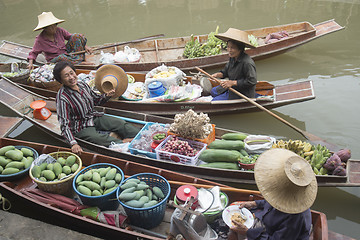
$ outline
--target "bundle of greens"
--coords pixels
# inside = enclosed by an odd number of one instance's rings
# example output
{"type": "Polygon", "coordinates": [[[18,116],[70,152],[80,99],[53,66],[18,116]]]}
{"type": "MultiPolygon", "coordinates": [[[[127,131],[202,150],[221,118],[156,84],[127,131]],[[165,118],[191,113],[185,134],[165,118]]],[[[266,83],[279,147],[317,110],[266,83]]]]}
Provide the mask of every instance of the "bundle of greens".
{"type": "Polygon", "coordinates": [[[198,40],[199,39],[194,39],[194,35],[191,35],[191,40],[187,43],[186,43],[184,51],[184,57],[189,58],[194,58],[207,56],[216,55],[221,53],[221,49],[226,49],[226,42],[222,41],[214,36],[219,33],[218,32],[219,26],[217,26],[216,31],[208,34],[208,38],[206,42],[201,44],[198,40]]]}

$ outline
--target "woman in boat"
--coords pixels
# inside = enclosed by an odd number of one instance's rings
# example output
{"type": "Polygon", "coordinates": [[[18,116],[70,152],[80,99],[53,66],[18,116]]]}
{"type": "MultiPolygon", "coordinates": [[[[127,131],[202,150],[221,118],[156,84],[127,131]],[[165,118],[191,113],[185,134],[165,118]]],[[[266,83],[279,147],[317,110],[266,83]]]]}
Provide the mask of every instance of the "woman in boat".
{"type": "Polygon", "coordinates": [[[229,80],[222,80],[219,86],[212,88],[211,93],[213,100],[223,100],[236,99],[240,98],[238,95],[228,90],[230,87],[250,98],[255,98],[255,91],[257,80],[256,69],[254,61],[245,52],[245,47],[256,48],[248,41],[248,35],[246,32],[230,27],[226,33],[214,35],[218,38],[227,42],[227,48],[230,59],[223,70],[212,75],[214,78],[226,78],[229,80]]]}
{"type": "Polygon", "coordinates": [[[82,34],[74,33],[73,35],[63,28],[56,26],[60,23],[64,22],[64,20],[61,20],[55,17],[52,12],[44,12],[38,16],[38,26],[33,30],[35,31],[42,30],[42,32],[36,37],[35,42],[31,51],[29,54],[28,59],[29,63],[28,68],[33,70],[34,66],[34,62],[39,54],[43,52],[45,56],[47,62],[55,63],[64,60],[70,61],[74,64],[77,64],[85,60],[85,54],[73,55],[70,53],[85,50],[86,53],[91,54],[92,52],[92,48],[86,46],[87,40],[82,34]],[[65,45],[65,40],[67,42],[65,45]]]}
{"type": "Polygon", "coordinates": [[[311,224],[312,223],[310,208],[316,198],[317,192],[317,183],[315,175],[307,161],[291,151],[283,149],[272,149],[265,152],[257,159],[254,171],[256,183],[261,193],[265,200],[258,200],[240,203],[239,207],[240,209],[244,207],[251,210],[255,215],[254,225],[248,229],[243,223],[236,221],[232,221],[234,226],[229,233],[228,239],[235,239],[247,237],[248,240],[257,239],[271,239],[278,240],[283,239],[306,240],[310,238],[311,224]]]}
{"type": "Polygon", "coordinates": [[[56,105],[59,123],[61,132],[64,137],[71,146],[72,152],[79,155],[83,151],[74,138],[77,137],[109,148],[113,141],[115,143],[129,142],[140,130],[131,124],[121,119],[104,115],[104,113],[95,111],[93,106],[105,104],[111,97],[119,97],[124,91],[120,84],[128,81],[125,73],[119,71],[120,67],[113,65],[107,65],[98,75],[99,69],[95,78],[95,82],[108,78],[116,78],[114,82],[120,82],[116,87],[100,95],[93,91],[88,84],[78,80],[74,66],[71,62],[65,61],[61,61],[56,64],[53,71],[54,78],[63,85],[59,90],[56,97],[56,105]],[[114,132],[123,139],[123,141],[108,134],[102,134],[97,131],[109,131],[114,132]]]}

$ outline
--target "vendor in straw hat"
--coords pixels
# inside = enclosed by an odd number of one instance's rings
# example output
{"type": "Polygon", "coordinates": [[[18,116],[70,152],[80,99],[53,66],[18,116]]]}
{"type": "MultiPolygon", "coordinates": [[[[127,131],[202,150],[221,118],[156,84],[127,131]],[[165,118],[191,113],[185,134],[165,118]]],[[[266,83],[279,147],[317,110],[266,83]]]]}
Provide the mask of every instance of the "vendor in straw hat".
{"type": "Polygon", "coordinates": [[[129,142],[140,130],[130,123],[118,118],[114,118],[95,111],[93,106],[105,104],[111,97],[115,98],[120,96],[126,91],[128,80],[126,73],[119,67],[115,65],[105,65],[97,70],[95,78],[95,84],[97,88],[103,94],[99,94],[92,90],[88,84],[78,80],[73,64],[67,61],[61,61],[56,64],[53,71],[54,78],[63,85],[59,90],[56,97],[56,106],[61,132],[64,137],[71,146],[72,152],[79,155],[83,150],[78,144],[75,137],[79,138],[107,147],[113,143],[129,142]],[[123,141],[108,134],[101,134],[97,131],[110,131],[116,133],[123,141]]]}
{"type": "Polygon", "coordinates": [[[230,230],[229,239],[238,239],[238,237],[246,235],[248,240],[255,239],[287,239],[302,240],[309,239],[311,226],[311,215],[310,208],[314,202],[317,194],[317,181],[311,167],[306,160],[291,151],[283,149],[270,149],[260,155],[255,164],[255,180],[258,187],[265,200],[259,200],[240,203],[239,208],[247,208],[251,210],[255,213],[255,224],[249,229],[243,225],[233,221],[235,227],[230,230]],[[235,232],[239,234],[236,238],[235,232]]]}
{"type": "Polygon", "coordinates": [[[225,33],[214,35],[218,38],[227,42],[227,49],[230,59],[223,70],[212,75],[214,78],[226,78],[229,80],[222,80],[220,85],[211,89],[211,95],[213,96],[213,100],[218,100],[239,99],[238,95],[228,90],[230,87],[250,98],[255,98],[255,89],[257,81],[256,69],[254,61],[245,52],[245,47],[250,48],[256,48],[250,43],[247,32],[232,28],[229,28],[225,33]]]}
{"type": "Polygon", "coordinates": [[[44,12],[38,16],[38,24],[34,31],[42,30],[40,34],[36,38],[32,50],[29,54],[28,58],[29,62],[28,68],[33,69],[33,64],[37,57],[41,53],[45,53],[46,61],[54,63],[64,60],[70,61],[74,64],[77,64],[85,60],[85,54],[76,55],[72,55],[69,53],[73,52],[85,50],[87,54],[92,54],[92,49],[86,46],[87,40],[82,34],[78,34],[76,33],[72,34],[62,28],[57,26],[60,23],[64,22],[64,20],[59,19],[54,16],[52,12],[44,12]],[[65,45],[65,40],[67,42],[65,45]]]}

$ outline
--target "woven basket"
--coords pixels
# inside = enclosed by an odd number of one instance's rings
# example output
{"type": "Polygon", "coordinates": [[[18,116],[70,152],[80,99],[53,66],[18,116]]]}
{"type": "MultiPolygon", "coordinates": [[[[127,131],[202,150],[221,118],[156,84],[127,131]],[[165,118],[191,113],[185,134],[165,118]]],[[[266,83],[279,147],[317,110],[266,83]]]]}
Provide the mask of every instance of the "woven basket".
{"type": "MultiPolygon", "coordinates": [[[[20,74],[17,75],[12,77],[6,77],[9,79],[14,82],[18,83],[27,84],[29,81],[30,72],[27,68],[28,64],[26,63],[20,63],[19,66],[20,69],[26,69],[25,71],[20,74]]],[[[0,72],[11,72],[11,63],[7,63],[7,64],[0,65],[0,72]]]]}
{"type": "Polygon", "coordinates": [[[75,176],[79,173],[82,167],[82,162],[80,157],[70,152],[53,152],[53,153],[48,154],[56,159],[60,158],[58,157],[62,157],[65,159],[71,155],[72,155],[76,157],[76,162],[79,166],[77,170],[66,178],[59,181],[48,182],[44,182],[37,179],[32,175],[32,171],[33,165],[30,169],[29,174],[32,180],[37,183],[39,189],[43,191],[52,193],[61,194],[65,194],[69,193],[72,189],[72,181],[75,176]]]}
{"type": "Polygon", "coordinates": [[[61,84],[57,81],[56,80],[47,82],[42,81],[38,79],[34,79],[30,77],[29,80],[33,86],[37,87],[42,88],[53,91],[57,91],[56,92],[61,88],[62,84],[61,84]]]}

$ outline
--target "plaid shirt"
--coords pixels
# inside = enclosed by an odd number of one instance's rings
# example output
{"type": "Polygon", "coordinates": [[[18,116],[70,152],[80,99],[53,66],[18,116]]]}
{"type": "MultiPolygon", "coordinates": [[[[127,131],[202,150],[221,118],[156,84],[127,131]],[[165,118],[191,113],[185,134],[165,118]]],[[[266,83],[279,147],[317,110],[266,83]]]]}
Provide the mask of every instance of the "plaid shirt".
{"type": "Polygon", "coordinates": [[[57,94],[56,99],[56,104],[57,110],[58,120],[60,124],[61,133],[71,146],[72,145],[77,144],[74,135],[84,129],[84,128],[94,126],[94,117],[103,115],[103,113],[94,111],[94,106],[101,105],[108,101],[111,97],[106,97],[105,94],[100,95],[95,92],[90,88],[88,84],[78,81],[79,91],[72,90],[71,88],[65,86],[61,87],[57,94]]]}

